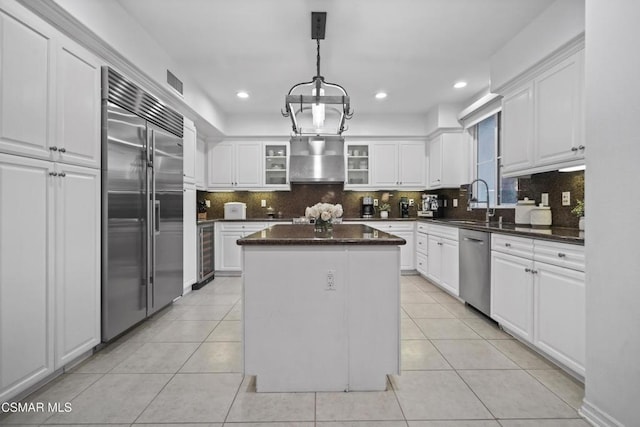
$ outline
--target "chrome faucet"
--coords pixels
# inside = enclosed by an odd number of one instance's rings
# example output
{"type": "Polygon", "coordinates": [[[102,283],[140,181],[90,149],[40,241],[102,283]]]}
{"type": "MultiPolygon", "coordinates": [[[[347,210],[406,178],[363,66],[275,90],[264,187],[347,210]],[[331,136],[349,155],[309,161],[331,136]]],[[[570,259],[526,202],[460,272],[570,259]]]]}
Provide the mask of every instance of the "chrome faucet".
{"type": "MultiPolygon", "coordinates": [[[[481,182],[485,185],[486,189],[486,208],[487,206],[486,213],[485,222],[489,223],[491,217],[495,216],[495,209],[490,207],[489,191],[488,184],[485,180],[481,179],[474,179],[468,186],[467,203],[468,201],[467,210],[471,212],[471,202],[474,201],[472,193],[473,184],[477,182],[481,182]]],[[[477,201],[477,198],[474,200],[477,201]]]]}

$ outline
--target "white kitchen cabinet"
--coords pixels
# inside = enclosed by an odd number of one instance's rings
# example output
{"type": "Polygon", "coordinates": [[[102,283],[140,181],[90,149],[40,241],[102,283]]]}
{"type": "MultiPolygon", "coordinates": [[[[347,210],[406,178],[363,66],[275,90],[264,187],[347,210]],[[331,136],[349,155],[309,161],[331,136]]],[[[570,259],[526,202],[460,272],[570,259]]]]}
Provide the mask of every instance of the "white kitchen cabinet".
{"type": "Polygon", "coordinates": [[[346,150],[346,164],[345,168],[346,172],[346,180],[344,185],[345,189],[350,189],[369,188],[371,181],[371,170],[370,145],[367,143],[346,143],[345,152],[346,150]]]}
{"type": "Polygon", "coordinates": [[[55,369],[60,368],[90,350],[100,342],[101,283],[100,276],[101,249],[100,245],[101,219],[101,170],[58,163],[55,169],[57,176],[52,177],[55,206],[55,244],[54,257],[55,281],[55,369]]]}
{"type": "Polygon", "coordinates": [[[442,275],[442,251],[440,247],[442,245],[441,240],[438,236],[429,235],[427,240],[428,244],[427,268],[428,274],[428,278],[438,284],[440,284],[442,275]]]}
{"type": "Polygon", "coordinates": [[[418,273],[424,276],[428,276],[428,241],[427,226],[425,223],[417,222],[416,227],[416,269],[418,273]]]}
{"type": "Polygon", "coordinates": [[[523,83],[509,89],[503,94],[502,119],[502,171],[504,176],[517,176],[555,170],[563,167],[584,163],[584,49],[572,54],[567,54],[566,58],[554,64],[543,64],[531,73],[535,76],[523,83]]]}
{"type": "Polygon", "coordinates": [[[433,224],[428,224],[423,230],[426,228],[427,236],[427,268],[426,277],[455,296],[459,296],[459,256],[458,229],[455,227],[442,226],[433,224]]]}
{"type": "Polygon", "coordinates": [[[55,146],[50,146],[55,161],[94,168],[101,168],[101,65],[97,58],[76,44],[65,38],[57,49],[56,92],[56,111],[57,117],[55,121],[56,133],[55,146]]]}
{"type": "Polygon", "coordinates": [[[221,272],[242,272],[242,256],[241,247],[237,244],[237,240],[248,235],[266,228],[271,225],[278,224],[278,222],[254,222],[231,221],[227,222],[216,222],[215,229],[215,270],[221,272]]]}
{"type": "Polygon", "coordinates": [[[406,244],[400,246],[401,262],[401,270],[405,271],[416,270],[415,237],[415,222],[389,221],[376,221],[374,222],[366,222],[365,225],[375,228],[402,238],[406,240],[406,244]]]}
{"type": "Polygon", "coordinates": [[[208,178],[207,187],[210,189],[241,189],[258,188],[262,186],[262,142],[257,142],[225,141],[212,146],[208,151],[208,178]]]}
{"type": "Polygon", "coordinates": [[[185,183],[194,183],[196,179],[196,141],[197,141],[195,124],[189,120],[185,118],[184,121],[183,148],[183,174],[185,183]]]}
{"type": "Polygon", "coordinates": [[[426,181],[426,146],[424,141],[401,141],[399,142],[376,142],[370,144],[371,158],[371,187],[381,189],[409,189],[424,190],[426,181]]]}
{"type": "Polygon", "coordinates": [[[440,285],[454,295],[459,296],[459,242],[451,239],[442,239],[442,244],[440,247],[442,254],[441,280],[440,285]]]}
{"type": "Polygon", "coordinates": [[[207,146],[204,140],[198,138],[196,141],[195,168],[195,184],[197,190],[206,190],[207,177],[206,173],[207,157],[207,146]]]}
{"type": "Polygon", "coordinates": [[[185,184],[183,195],[183,222],[184,226],[183,231],[183,293],[188,292],[193,284],[197,282],[197,236],[196,205],[196,189],[194,184],[185,184]]]}
{"type": "Polygon", "coordinates": [[[265,189],[278,190],[287,190],[290,188],[289,183],[289,144],[286,142],[264,143],[262,154],[264,157],[264,174],[263,181],[265,189]]]}
{"type": "Polygon", "coordinates": [[[0,237],[0,326],[0,401],[4,402],[38,382],[54,371],[54,323],[53,266],[54,218],[53,181],[54,165],[50,162],[22,157],[0,154],[0,237]]]}
{"type": "Polygon", "coordinates": [[[449,188],[454,188],[469,182],[470,145],[467,139],[463,133],[441,133],[428,141],[429,166],[428,167],[428,189],[449,188]]]}

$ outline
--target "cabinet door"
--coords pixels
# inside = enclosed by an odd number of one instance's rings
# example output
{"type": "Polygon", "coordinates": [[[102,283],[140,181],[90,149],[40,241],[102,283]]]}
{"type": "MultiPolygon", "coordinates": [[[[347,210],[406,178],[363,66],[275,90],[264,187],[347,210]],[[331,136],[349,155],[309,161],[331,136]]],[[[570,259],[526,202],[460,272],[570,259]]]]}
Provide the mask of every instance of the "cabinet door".
{"type": "Polygon", "coordinates": [[[183,168],[184,182],[192,183],[195,182],[196,168],[196,129],[192,122],[185,119],[184,125],[183,146],[183,168]]]}
{"type": "Polygon", "coordinates": [[[195,182],[197,190],[206,190],[206,176],[207,154],[206,145],[204,141],[205,140],[197,139],[196,144],[195,171],[195,182]]]}
{"type": "Polygon", "coordinates": [[[441,269],[441,285],[454,295],[459,296],[459,251],[458,242],[448,239],[442,239],[441,252],[442,252],[441,269]]]}
{"type": "Polygon", "coordinates": [[[585,375],[585,318],[586,314],[585,297],[585,273],[542,263],[536,263],[534,278],[534,315],[535,323],[534,344],[548,354],[581,375],[585,375]]]}
{"type": "Polygon", "coordinates": [[[22,22],[0,11],[0,84],[0,151],[46,159],[51,157],[49,147],[52,136],[48,112],[54,110],[53,101],[53,85],[49,82],[50,67],[52,63],[52,41],[49,36],[41,32],[30,23],[22,22]]]}
{"type": "Polygon", "coordinates": [[[583,70],[582,63],[583,51],[581,51],[546,72],[535,81],[536,118],[536,148],[535,157],[536,165],[553,164],[582,159],[584,155],[583,150],[578,147],[583,147],[582,134],[582,116],[583,70]]]}
{"type": "Polygon", "coordinates": [[[428,242],[428,250],[427,263],[428,277],[439,284],[441,283],[442,271],[442,252],[441,247],[442,245],[441,238],[429,235],[427,240],[428,242]]]}
{"type": "Polygon", "coordinates": [[[242,271],[241,252],[241,247],[237,244],[237,240],[243,237],[243,233],[235,231],[223,231],[220,233],[221,239],[221,243],[220,248],[221,252],[219,258],[222,264],[215,269],[223,271],[242,271]]]}
{"type": "Polygon", "coordinates": [[[0,357],[0,401],[4,402],[53,372],[53,261],[50,257],[53,241],[53,178],[48,174],[53,172],[53,166],[51,162],[0,154],[0,357]]]}
{"type": "Polygon", "coordinates": [[[415,240],[413,232],[394,232],[392,233],[406,240],[406,244],[401,246],[400,245],[401,261],[401,270],[415,270],[415,240]]]}
{"type": "Polygon", "coordinates": [[[236,145],[235,167],[236,173],[235,186],[242,188],[254,188],[262,186],[262,143],[251,142],[245,143],[241,142],[236,145]]]}
{"type": "Polygon", "coordinates": [[[196,188],[192,185],[187,185],[184,190],[183,207],[184,235],[183,233],[183,260],[184,264],[183,275],[183,286],[184,290],[189,290],[192,285],[197,282],[197,232],[196,209],[196,188]]]}
{"type": "Polygon", "coordinates": [[[397,143],[375,143],[370,145],[372,157],[370,160],[372,163],[371,173],[372,179],[372,185],[377,187],[394,188],[398,186],[398,175],[397,170],[398,166],[397,153],[397,143]]]}
{"type": "Polygon", "coordinates": [[[265,143],[262,153],[264,157],[264,187],[272,189],[289,189],[289,146],[285,143],[265,143]]]}
{"type": "Polygon", "coordinates": [[[531,83],[514,93],[507,95],[503,98],[502,120],[502,157],[503,173],[505,174],[524,170],[533,166],[533,89],[531,83]]]}
{"type": "Polygon", "coordinates": [[[345,189],[368,187],[371,181],[370,176],[371,157],[370,156],[370,146],[367,144],[346,144],[346,154],[345,158],[346,162],[345,168],[346,172],[346,176],[345,189]]]}
{"type": "Polygon", "coordinates": [[[429,188],[439,188],[442,183],[442,144],[443,136],[439,136],[429,142],[429,168],[428,172],[429,180],[429,188]]]}
{"type": "Polygon", "coordinates": [[[100,342],[100,294],[101,290],[100,273],[101,187],[100,170],[70,165],[58,164],[57,169],[58,176],[53,179],[55,190],[55,327],[55,367],[59,368],[91,349],[100,342]]]}
{"type": "Polygon", "coordinates": [[[529,342],[533,341],[533,313],[532,309],[533,289],[533,280],[531,272],[533,261],[498,252],[492,250],[491,261],[491,317],[511,331],[529,342]]]}
{"type": "Polygon", "coordinates": [[[100,64],[95,57],[72,42],[65,40],[57,52],[56,90],[57,114],[56,124],[57,132],[56,145],[58,150],[54,152],[54,158],[60,162],[95,168],[99,168],[101,159],[101,98],[100,91],[101,77],[100,64]]]}
{"type": "Polygon", "coordinates": [[[223,142],[209,147],[208,154],[207,174],[208,178],[207,183],[207,188],[232,188],[234,183],[234,148],[232,144],[228,142],[223,142]]]}
{"type": "Polygon", "coordinates": [[[419,252],[417,253],[416,254],[416,270],[421,274],[425,276],[429,275],[428,274],[428,257],[424,254],[419,252]]]}
{"type": "Polygon", "coordinates": [[[426,154],[425,143],[421,142],[411,142],[407,143],[401,143],[398,148],[399,158],[399,184],[403,187],[418,187],[424,189],[426,178],[425,168],[426,160],[426,154]]]}

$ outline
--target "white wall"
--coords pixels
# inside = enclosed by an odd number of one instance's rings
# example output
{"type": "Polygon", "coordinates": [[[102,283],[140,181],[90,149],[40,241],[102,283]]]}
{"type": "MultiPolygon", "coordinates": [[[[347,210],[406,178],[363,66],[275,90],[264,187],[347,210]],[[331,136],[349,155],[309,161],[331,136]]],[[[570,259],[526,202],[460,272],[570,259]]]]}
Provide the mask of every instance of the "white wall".
{"type": "Polygon", "coordinates": [[[558,0],[548,8],[491,57],[490,64],[491,91],[496,92],[499,88],[531,67],[571,40],[584,32],[585,28],[584,16],[585,0],[558,0]]]}
{"type": "Polygon", "coordinates": [[[586,187],[587,329],[586,393],[583,410],[589,418],[599,417],[598,425],[616,425],[637,426],[640,419],[639,397],[640,393],[640,237],[640,199],[636,191],[640,183],[640,135],[638,131],[640,82],[640,51],[637,44],[640,39],[640,3],[636,0],[586,0],[586,95],[587,99],[586,124],[586,187]],[[604,421],[608,415],[612,419],[604,421]]]}

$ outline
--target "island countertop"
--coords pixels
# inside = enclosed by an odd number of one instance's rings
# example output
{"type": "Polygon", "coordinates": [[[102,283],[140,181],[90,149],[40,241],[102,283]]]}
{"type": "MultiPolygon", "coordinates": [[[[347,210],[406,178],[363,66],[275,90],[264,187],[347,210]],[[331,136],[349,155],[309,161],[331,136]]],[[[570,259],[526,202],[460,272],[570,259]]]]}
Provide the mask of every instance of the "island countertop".
{"type": "Polygon", "coordinates": [[[360,224],[342,224],[333,224],[333,229],[328,232],[314,232],[314,225],[302,224],[277,224],[237,240],[237,245],[406,245],[406,240],[397,236],[360,224]]]}

